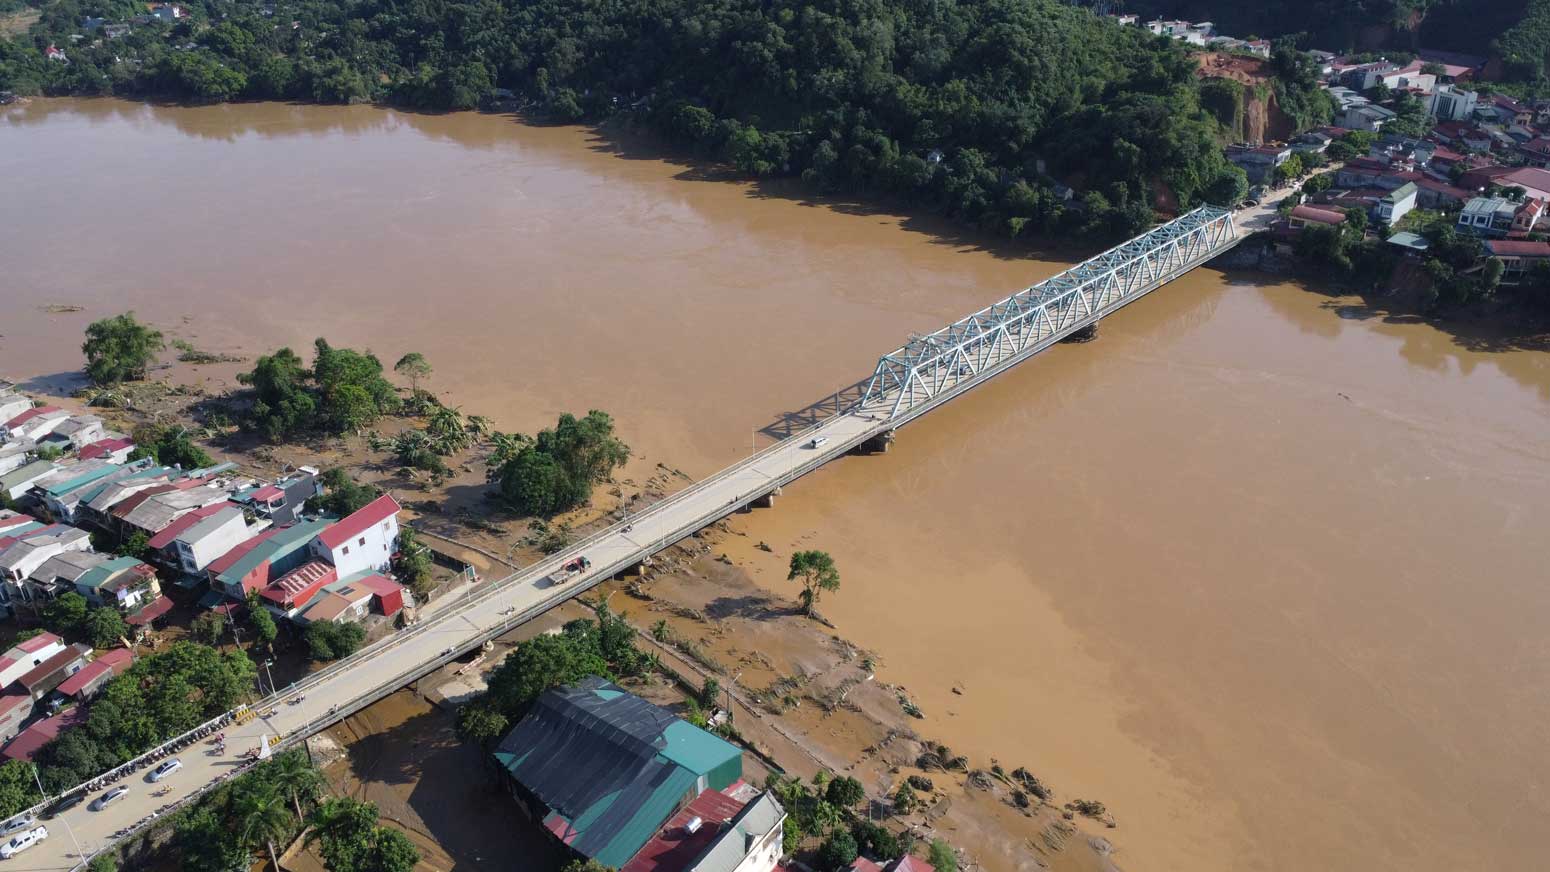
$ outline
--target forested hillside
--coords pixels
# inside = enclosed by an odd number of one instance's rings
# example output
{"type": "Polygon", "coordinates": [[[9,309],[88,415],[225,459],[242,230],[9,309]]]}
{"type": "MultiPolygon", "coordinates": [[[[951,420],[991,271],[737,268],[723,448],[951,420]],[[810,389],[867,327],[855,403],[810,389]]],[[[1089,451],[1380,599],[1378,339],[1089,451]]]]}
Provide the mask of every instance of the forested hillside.
{"type": "Polygon", "coordinates": [[[1219,154],[1216,123],[1200,109],[1192,62],[1179,46],[1053,0],[995,0],[967,5],[920,0],[542,0],[451,3],[410,0],[260,4],[194,0],[191,19],[135,25],[131,33],[115,40],[65,42],[88,13],[115,22],[144,11],[126,0],[53,0],[33,32],[0,50],[0,88],[27,93],[110,93],[195,100],[296,99],[326,102],[377,100],[430,109],[474,107],[499,86],[525,96],[535,110],[567,121],[625,113],[756,176],[798,175],[820,189],[897,195],[998,233],[1078,231],[1109,238],[1127,235],[1152,222],[1154,203],[1229,202],[1242,194],[1242,177],[1219,154]],[[1077,209],[1053,195],[1055,178],[1078,189],[1077,209]],[[70,63],[48,62],[40,53],[50,42],[67,47],[70,63]]]}

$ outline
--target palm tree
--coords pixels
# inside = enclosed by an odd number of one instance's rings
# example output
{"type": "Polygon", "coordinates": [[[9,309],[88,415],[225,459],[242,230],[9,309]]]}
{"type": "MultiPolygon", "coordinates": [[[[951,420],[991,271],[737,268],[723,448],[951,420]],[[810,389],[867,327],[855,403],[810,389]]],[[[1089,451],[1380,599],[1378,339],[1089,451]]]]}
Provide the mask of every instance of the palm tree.
{"type": "Polygon", "coordinates": [[[280,868],[274,844],[277,839],[282,839],[289,835],[295,823],[290,810],[286,804],[286,797],[276,790],[273,784],[264,783],[254,785],[254,792],[247,793],[239,798],[236,811],[243,842],[251,847],[261,844],[267,847],[274,869],[279,872],[280,868]]]}
{"type": "Polygon", "coordinates": [[[492,419],[482,415],[469,415],[466,421],[466,429],[476,440],[485,440],[494,432],[492,419]]]}
{"type": "Polygon", "coordinates": [[[446,456],[466,448],[472,439],[466,428],[463,416],[459,409],[443,407],[435,411],[428,421],[426,430],[437,452],[446,456]]]}
{"type": "Polygon", "coordinates": [[[288,794],[298,821],[304,820],[304,814],[300,800],[303,796],[311,801],[315,799],[324,781],[322,774],[308,762],[304,755],[298,751],[289,751],[276,757],[268,764],[269,776],[277,786],[283,788],[288,794]]]}

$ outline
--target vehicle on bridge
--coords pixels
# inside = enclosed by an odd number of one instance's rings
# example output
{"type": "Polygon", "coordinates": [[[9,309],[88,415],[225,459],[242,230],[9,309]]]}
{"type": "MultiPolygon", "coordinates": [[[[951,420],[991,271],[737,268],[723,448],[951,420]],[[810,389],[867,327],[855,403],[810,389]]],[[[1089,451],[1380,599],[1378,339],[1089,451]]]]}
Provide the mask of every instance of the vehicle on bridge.
{"type": "Polygon", "coordinates": [[[560,571],[550,574],[548,579],[552,585],[563,585],[577,575],[591,567],[591,560],[584,556],[579,556],[562,565],[560,571]]]}
{"type": "Polygon", "coordinates": [[[61,798],[44,811],[43,819],[51,819],[76,806],[86,799],[86,792],[78,791],[61,798]]]}
{"type": "Polygon", "coordinates": [[[0,859],[8,859],[40,842],[48,837],[48,832],[45,826],[38,826],[34,829],[18,834],[3,845],[0,845],[0,859]]]}
{"type": "Polygon", "coordinates": [[[104,794],[89,805],[90,809],[94,811],[100,811],[108,805],[123,798],[130,792],[128,786],[121,786],[113,789],[104,794]]]}
{"type": "Polygon", "coordinates": [[[152,783],[156,783],[178,771],[183,765],[179,759],[173,759],[163,763],[150,772],[147,779],[152,783]]]}
{"type": "Polygon", "coordinates": [[[36,823],[36,819],[29,815],[24,814],[15,818],[9,820],[0,826],[0,837],[8,836],[20,830],[30,828],[36,823]]]}
{"type": "Polygon", "coordinates": [[[813,449],[817,449],[828,441],[828,437],[824,436],[816,436],[810,440],[807,447],[813,449]]]}

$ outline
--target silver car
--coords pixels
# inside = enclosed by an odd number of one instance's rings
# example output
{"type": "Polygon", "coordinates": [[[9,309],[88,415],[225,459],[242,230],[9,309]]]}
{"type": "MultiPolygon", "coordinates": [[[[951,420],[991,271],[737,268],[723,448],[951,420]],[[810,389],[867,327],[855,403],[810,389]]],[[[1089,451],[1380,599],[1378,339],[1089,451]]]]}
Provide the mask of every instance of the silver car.
{"type": "Polygon", "coordinates": [[[92,811],[99,811],[108,805],[123,798],[130,792],[128,786],[121,786],[112,789],[95,800],[89,806],[92,811]]]}

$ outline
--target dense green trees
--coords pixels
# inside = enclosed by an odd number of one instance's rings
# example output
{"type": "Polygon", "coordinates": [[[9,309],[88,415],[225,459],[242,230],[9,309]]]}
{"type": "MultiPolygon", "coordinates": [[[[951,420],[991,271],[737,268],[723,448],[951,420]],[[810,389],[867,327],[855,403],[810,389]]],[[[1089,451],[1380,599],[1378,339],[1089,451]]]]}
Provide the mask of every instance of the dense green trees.
{"type": "MultiPolygon", "coordinates": [[[[609,678],[642,675],[651,663],[650,658],[634,646],[635,630],[621,617],[613,614],[604,606],[598,609],[596,620],[579,619],[567,623],[560,634],[538,636],[519,644],[491,674],[486,695],[469,704],[501,716],[509,723],[519,719],[533,700],[550,688],[573,683],[593,674],[609,678]]],[[[482,715],[461,715],[460,724],[467,718],[464,728],[482,736],[488,734],[494,722],[482,715]]]]}
{"type": "Polygon", "coordinates": [[[332,468],[323,472],[319,479],[325,490],[321,496],[315,497],[309,502],[309,509],[334,515],[338,517],[344,517],[360,509],[380,496],[382,491],[373,485],[360,483],[351,477],[347,471],[341,468],[332,468]]]}
{"type": "MultiPolygon", "coordinates": [[[[1054,0],[992,0],[971,5],[911,0],[869,0],[815,5],[788,0],[751,4],[717,0],[653,0],[603,6],[583,0],[482,0],[453,4],[311,0],[279,7],[297,26],[285,29],[253,9],[194,4],[194,18],[172,27],[150,23],[113,42],[72,44],[70,65],[42,62],[38,50],[76,30],[86,0],[57,0],[29,38],[8,43],[0,56],[0,87],[30,91],[147,94],[194,100],[250,98],[341,102],[374,99],[439,109],[472,107],[488,98],[498,85],[515,91],[532,109],[562,120],[628,115],[708,156],[756,176],[798,176],[822,190],[903,198],[993,233],[1074,232],[1110,237],[1134,232],[1152,221],[1154,204],[1192,206],[1232,190],[1236,174],[1215,146],[1216,124],[1201,106],[1191,58],[1176,44],[1054,0]],[[1054,179],[1070,182],[1090,195],[1070,202],[1055,194],[1054,179]]],[[[335,397],[337,427],[365,414],[366,400],[352,388],[335,397]]]]}
{"type": "Polygon", "coordinates": [[[402,831],[379,825],[379,812],[374,804],[345,797],[328,799],[312,814],[310,821],[312,828],[307,838],[318,845],[328,870],[332,872],[411,872],[419,858],[419,851],[402,831]]]}
{"type": "Polygon", "coordinates": [[[36,757],[45,784],[52,792],[70,787],[130,759],[158,743],[190,729],[217,714],[228,710],[255,685],[256,667],[240,650],[223,652],[191,642],[179,641],[161,652],[140,657],[125,673],[109,681],[90,708],[86,722],[43,747],[36,757]]]}
{"type": "Polygon", "coordinates": [[[132,311],[124,314],[92,322],[85,331],[86,339],[81,348],[87,360],[86,374],[96,385],[109,385],[124,381],[141,379],[164,346],[162,333],[137,322],[132,311]]]}
{"type": "Polygon", "coordinates": [[[204,449],[194,443],[187,429],[156,424],[146,424],[135,428],[133,435],[136,446],[131,455],[131,459],[150,457],[162,466],[178,466],[184,469],[198,469],[213,466],[215,461],[204,449]]]}
{"type": "Polygon", "coordinates": [[[499,467],[500,496],[507,505],[519,512],[547,516],[579,506],[590,499],[593,485],[605,481],[629,458],[629,447],[613,434],[614,422],[605,412],[593,410],[580,420],[569,413],[561,415],[555,428],[541,431],[535,440],[521,447],[499,467]]]}
{"type": "Polygon", "coordinates": [[[41,798],[34,779],[33,764],[23,760],[6,760],[0,767],[0,819],[7,818],[39,802],[41,798]]]}
{"type": "Polygon", "coordinates": [[[399,401],[393,386],[385,379],[381,362],[371,353],[332,347],[324,338],[315,340],[313,367],[306,370],[300,357],[288,347],[258,359],[253,370],[238,376],[240,382],[253,388],[254,400],[248,423],[271,440],[279,441],[312,430],[336,434],[357,430],[398,409],[399,401]]]}
{"type": "Polygon", "coordinates": [[[324,661],[344,658],[356,652],[364,641],[366,632],[360,625],[352,623],[337,623],[330,621],[319,621],[309,624],[304,634],[310,655],[314,661],[324,661]]]}
{"type": "MultiPolygon", "coordinates": [[[[212,791],[176,817],[171,845],[176,849],[179,868],[193,872],[232,872],[251,867],[255,853],[275,857],[276,847],[292,841],[303,829],[322,794],[323,779],[301,750],[285,751],[251,771],[212,791]]],[[[396,872],[408,872],[403,866],[375,867],[396,872]]]]}

